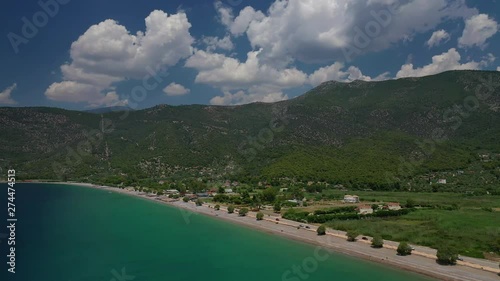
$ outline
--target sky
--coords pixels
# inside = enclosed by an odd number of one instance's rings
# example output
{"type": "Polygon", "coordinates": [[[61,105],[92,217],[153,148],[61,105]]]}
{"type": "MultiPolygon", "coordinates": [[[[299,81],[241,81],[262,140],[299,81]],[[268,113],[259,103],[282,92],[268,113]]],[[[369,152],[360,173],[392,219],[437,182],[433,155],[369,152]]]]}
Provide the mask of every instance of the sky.
{"type": "Polygon", "coordinates": [[[120,0],[27,0],[3,2],[0,12],[1,24],[0,57],[2,63],[0,79],[0,106],[45,106],[81,110],[112,106],[127,106],[134,109],[148,108],[160,104],[180,105],[185,104],[235,105],[256,102],[272,102],[294,98],[324,82],[332,80],[347,82],[357,80],[374,81],[431,75],[450,70],[470,69],[500,71],[500,0],[483,1],[461,0],[264,0],[258,1],[236,0],[150,0],[146,1],[120,0]]]}

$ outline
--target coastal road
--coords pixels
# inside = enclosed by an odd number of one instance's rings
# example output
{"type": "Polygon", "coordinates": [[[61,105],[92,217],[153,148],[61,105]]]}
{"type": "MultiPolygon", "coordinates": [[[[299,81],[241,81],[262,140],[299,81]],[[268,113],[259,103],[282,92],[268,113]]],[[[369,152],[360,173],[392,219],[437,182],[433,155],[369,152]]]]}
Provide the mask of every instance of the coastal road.
{"type": "MultiPolygon", "coordinates": [[[[494,273],[500,273],[500,270],[497,262],[492,261],[483,259],[474,258],[461,256],[464,261],[457,261],[457,264],[474,268],[485,270],[494,273]]],[[[432,248],[421,246],[415,245],[411,245],[415,250],[412,251],[412,255],[417,255],[421,256],[435,260],[437,259],[437,250],[432,248]]],[[[264,219],[275,223],[276,218],[279,219],[281,224],[296,228],[301,225],[307,225],[306,224],[284,219],[279,216],[269,216],[264,219]]],[[[346,232],[331,229],[327,229],[327,234],[340,238],[346,239],[347,237],[346,232]]],[[[391,249],[395,251],[400,243],[398,242],[384,240],[384,248],[391,249]]],[[[372,237],[368,236],[360,235],[357,242],[363,243],[371,245],[372,237]],[[367,240],[360,239],[365,236],[367,240]]],[[[318,226],[309,225],[312,228],[303,230],[308,230],[316,233],[316,229],[318,226]]],[[[255,214],[249,213],[249,216],[255,217],[255,214]]]]}

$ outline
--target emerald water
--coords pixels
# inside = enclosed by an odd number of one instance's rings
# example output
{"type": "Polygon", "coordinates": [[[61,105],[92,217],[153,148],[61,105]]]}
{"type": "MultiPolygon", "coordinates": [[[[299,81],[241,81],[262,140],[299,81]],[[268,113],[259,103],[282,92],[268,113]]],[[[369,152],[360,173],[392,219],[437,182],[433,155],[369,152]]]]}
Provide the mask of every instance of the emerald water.
{"type": "MultiPolygon", "coordinates": [[[[428,278],[339,254],[332,254],[325,260],[312,263],[315,247],[261,232],[206,216],[192,215],[186,220],[186,214],[175,208],[147,200],[101,190],[72,186],[44,184],[16,184],[16,209],[18,221],[16,225],[16,274],[7,273],[6,259],[7,247],[4,235],[0,244],[1,252],[2,275],[7,274],[9,280],[36,281],[118,281],[233,280],[295,280],[402,281],[422,281],[428,278]],[[307,259],[307,270],[301,269],[302,275],[292,273],[294,266],[302,266],[307,259]],[[289,270],[289,275],[282,276],[289,270]]],[[[0,233],[5,233],[7,185],[2,183],[0,199],[5,210],[1,210],[2,218],[0,233]]]]}

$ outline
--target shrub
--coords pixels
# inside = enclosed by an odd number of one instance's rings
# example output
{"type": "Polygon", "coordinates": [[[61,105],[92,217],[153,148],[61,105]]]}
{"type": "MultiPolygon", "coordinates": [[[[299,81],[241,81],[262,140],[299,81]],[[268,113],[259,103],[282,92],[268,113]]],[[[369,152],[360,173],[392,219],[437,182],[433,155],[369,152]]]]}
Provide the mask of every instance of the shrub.
{"type": "Polygon", "coordinates": [[[230,214],[234,213],[234,206],[230,205],[230,207],[229,205],[227,209],[229,214],[230,214]]]}
{"type": "Polygon", "coordinates": [[[437,262],[442,265],[455,265],[457,260],[458,260],[458,252],[454,249],[450,247],[446,246],[442,246],[438,248],[437,253],[437,262]]]}
{"type": "Polygon", "coordinates": [[[220,211],[220,204],[219,206],[218,204],[214,206],[214,209],[218,211],[219,209],[220,211]]]}
{"type": "Polygon", "coordinates": [[[357,237],[358,235],[359,237],[359,233],[353,230],[351,230],[347,232],[347,241],[351,242],[355,242],[357,237]]]}
{"type": "Polygon", "coordinates": [[[326,233],[326,227],[323,225],[322,225],[318,227],[317,232],[318,235],[325,235],[326,233]]]}
{"type": "Polygon", "coordinates": [[[184,202],[188,202],[189,200],[189,198],[188,197],[184,197],[183,200],[184,202]]]}
{"type": "Polygon", "coordinates": [[[199,199],[197,199],[196,202],[196,206],[202,206],[203,202],[199,199]]]}
{"type": "Polygon", "coordinates": [[[239,216],[246,216],[249,211],[249,209],[247,208],[241,208],[239,211],[239,216]]]}
{"type": "Polygon", "coordinates": [[[415,207],[416,203],[415,204],[415,200],[411,199],[407,199],[406,206],[407,208],[411,208],[415,207]]]}
{"type": "Polygon", "coordinates": [[[265,215],[261,212],[258,212],[256,215],[256,219],[259,220],[263,220],[264,216],[265,215]]]}
{"type": "Polygon", "coordinates": [[[315,215],[332,214],[351,213],[355,212],[356,206],[348,206],[346,207],[338,207],[325,209],[313,211],[315,215]]]}
{"type": "Polygon", "coordinates": [[[402,256],[411,255],[412,250],[411,246],[406,243],[408,242],[401,242],[398,247],[397,249],[397,253],[402,256]]]}
{"type": "Polygon", "coordinates": [[[375,236],[372,240],[372,244],[371,244],[373,248],[382,248],[384,243],[383,240],[381,236],[375,236]]]}
{"type": "Polygon", "coordinates": [[[273,208],[275,213],[280,213],[281,209],[281,204],[280,202],[276,202],[273,208]]]}

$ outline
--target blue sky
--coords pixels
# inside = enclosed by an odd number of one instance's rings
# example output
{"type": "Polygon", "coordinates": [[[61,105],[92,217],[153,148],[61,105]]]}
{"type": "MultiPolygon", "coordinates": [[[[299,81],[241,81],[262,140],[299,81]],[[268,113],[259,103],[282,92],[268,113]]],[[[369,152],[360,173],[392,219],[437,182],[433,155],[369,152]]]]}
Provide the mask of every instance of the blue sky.
{"type": "Polygon", "coordinates": [[[241,0],[199,1],[66,0],[6,1],[0,11],[1,27],[0,53],[3,69],[0,79],[0,106],[46,106],[76,109],[123,105],[139,109],[161,104],[209,104],[220,105],[241,104],[259,101],[271,102],[292,98],[325,81],[380,80],[429,75],[452,69],[500,70],[499,1],[431,0],[368,0],[364,1],[330,0],[248,1],[241,0]]]}

